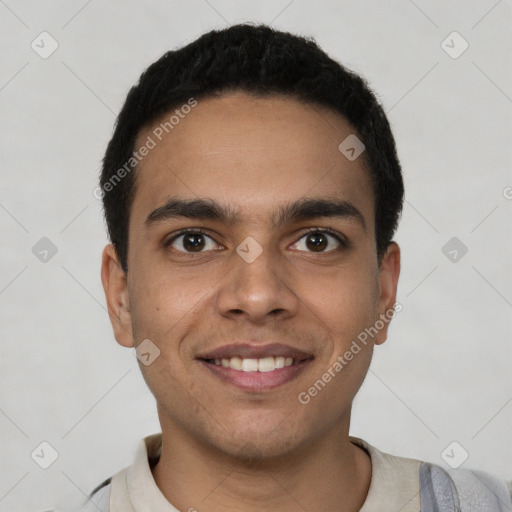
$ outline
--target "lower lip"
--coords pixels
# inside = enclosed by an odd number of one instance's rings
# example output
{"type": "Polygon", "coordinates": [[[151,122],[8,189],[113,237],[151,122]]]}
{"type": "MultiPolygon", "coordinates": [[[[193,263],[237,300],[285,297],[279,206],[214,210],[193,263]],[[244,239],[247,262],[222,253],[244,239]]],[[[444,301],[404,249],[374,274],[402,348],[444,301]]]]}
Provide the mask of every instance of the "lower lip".
{"type": "Polygon", "coordinates": [[[247,372],[217,365],[201,360],[198,361],[214,375],[227,382],[245,391],[266,391],[274,389],[298,377],[309,365],[313,359],[307,359],[295,364],[268,372],[247,372]]]}

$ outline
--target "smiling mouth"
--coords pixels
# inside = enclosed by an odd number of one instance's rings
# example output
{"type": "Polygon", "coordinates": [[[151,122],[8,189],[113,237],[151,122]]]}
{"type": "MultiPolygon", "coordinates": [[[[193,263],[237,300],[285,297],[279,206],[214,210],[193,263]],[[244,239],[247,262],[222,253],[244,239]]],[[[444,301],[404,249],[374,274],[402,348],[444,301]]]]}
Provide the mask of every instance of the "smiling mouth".
{"type": "Polygon", "coordinates": [[[261,358],[244,358],[236,356],[228,358],[206,359],[205,361],[209,363],[239,371],[250,372],[269,372],[286,367],[292,366],[295,362],[292,357],[279,356],[273,357],[273,356],[261,358]]]}
{"type": "Polygon", "coordinates": [[[198,359],[211,373],[222,381],[235,386],[244,391],[269,391],[295,379],[306,369],[313,360],[313,356],[301,359],[281,356],[272,356],[260,358],[245,358],[234,356],[229,358],[207,359],[198,359]]]}

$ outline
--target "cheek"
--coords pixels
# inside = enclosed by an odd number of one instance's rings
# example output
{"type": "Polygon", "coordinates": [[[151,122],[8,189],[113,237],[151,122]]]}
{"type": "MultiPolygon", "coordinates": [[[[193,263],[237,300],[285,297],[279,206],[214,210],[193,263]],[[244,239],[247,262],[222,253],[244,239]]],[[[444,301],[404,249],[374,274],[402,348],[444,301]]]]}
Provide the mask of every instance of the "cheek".
{"type": "Polygon", "coordinates": [[[296,292],[299,296],[314,312],[317,317],[327,326],[335,332],[350,334],[355,330],[363,328],[377,316],[377,311],[379,290],[378,277],[370,265],[348,265],[344,267],[332,269],[328,272],[311,274],[307,273],[298,274],[296,281],[296,292]]]}
{"type": "Polygon", "coordinates": [[[132,324],[137,338],[146,337],[161,343],[167,342],[166,340],[175,338],[192,323],[196,322],[214,293],[220,280],[215,272],[207,272],[199,267],[193,268],[182,268],[176,267],[170,272],[168,266],[156,263],[148,264],[143,263],[133,267],[134,278],[130,283],[129,290],[131,301],[132,324]]]}

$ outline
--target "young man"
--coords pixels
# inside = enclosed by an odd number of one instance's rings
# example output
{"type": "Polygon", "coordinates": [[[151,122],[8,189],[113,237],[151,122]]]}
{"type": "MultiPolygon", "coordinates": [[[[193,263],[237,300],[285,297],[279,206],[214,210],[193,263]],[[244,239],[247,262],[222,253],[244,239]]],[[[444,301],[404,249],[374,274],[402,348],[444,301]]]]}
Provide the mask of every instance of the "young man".
{"type": "Polygon", "coordinates": [[[327,512],[496,511],[512,510],[511,485],[485,473],[460,469],[447,471],[433,464],[384,454],[361,439],[349,436],[351,404],[367,373],[375,344],[383,344],[395,308],[400,265],[400,249],[392,239],[403,204],[403,183],[394,141],[386,116],[364,80],[329,58],[314,42],[263,26],[240,25],[209,33],[181,49],[169,52],[149,67],[129,93],[105,155],[100,186],[111,243],[103,250],[102,279],[115,336],[124,347],[135,347],[145,381],[155,397],[162,431],[141,441],[134,463],[95,489],[84,510],[228,512],[232,511],[327,512]]]}

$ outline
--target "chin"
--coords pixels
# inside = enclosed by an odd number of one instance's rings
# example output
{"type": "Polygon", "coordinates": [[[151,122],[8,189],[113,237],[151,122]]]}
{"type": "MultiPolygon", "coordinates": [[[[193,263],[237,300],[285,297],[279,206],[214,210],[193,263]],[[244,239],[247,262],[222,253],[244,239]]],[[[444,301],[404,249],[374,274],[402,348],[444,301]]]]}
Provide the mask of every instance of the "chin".
{"type": "MultiPolygon", "coordinates": [[[[266,429],[256,430],[254,427],[249,430],[242,431],[238,429],[233,429],[234,434],[230,439],[217,440],[217,449],[223,452],[228,456],[248,464],[257,464],[260,462],[269,462],[286,456],[301,445],[301,434],[298,432],[293,432],[289,425],[281,423],[266,429]]],[[[302,434],[306,437],[306,433],[302,434]]]]}

